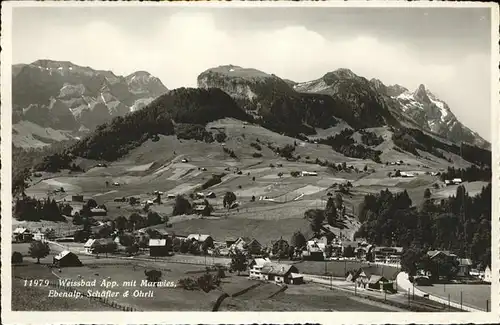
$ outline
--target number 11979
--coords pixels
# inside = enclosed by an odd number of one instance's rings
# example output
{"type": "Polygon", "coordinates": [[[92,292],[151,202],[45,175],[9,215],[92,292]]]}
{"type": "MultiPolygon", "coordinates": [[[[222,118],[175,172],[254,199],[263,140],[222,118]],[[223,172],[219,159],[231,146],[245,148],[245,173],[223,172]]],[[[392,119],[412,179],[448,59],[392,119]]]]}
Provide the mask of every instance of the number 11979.
{"type": "Polygon", "coordinates": [[[37,286],[48,286],[49,284],[49,280],[45,279],[31,279],[29,280],[25,279],[24,281],[24,285],[25,287],[28,286],[32,287],[37,286]]]}

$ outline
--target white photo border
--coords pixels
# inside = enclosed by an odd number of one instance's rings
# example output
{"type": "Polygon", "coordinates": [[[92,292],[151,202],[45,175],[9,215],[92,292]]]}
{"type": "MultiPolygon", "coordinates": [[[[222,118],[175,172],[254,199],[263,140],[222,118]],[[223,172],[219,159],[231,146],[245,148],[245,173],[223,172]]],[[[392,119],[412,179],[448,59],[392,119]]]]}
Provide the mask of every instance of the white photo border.
{"type": "Polygon", "coordinates": [[[1,232],[1,276],[2,282],[1,301],[2,305],[1,312],[2,322],[6,324],[145,324],[208,324],[281,323],[362,324],[421,324],[498,323],[500,316],[500,288],[499,284],[500,254],[500,190],[499,186],[500,174],[500,148],[499,91],[500,87],[499,68],[500,57],[499,50],[499,4],[476,2],[435,2],[377,1],[348,1],[295,2],[289,1],[222,2],[217,1],[173,2],[72,2],[5,1],[2,5],[1,18],[1,140],[1,210],[3,214],[1,232]],[[69,312],[61,311],[55,312],[11,311],[11,275],[10,258],[11,254],[12,210],[11,176],[12,166],[11,148],[12,140],[11,81],[12,71],[12,9],[20,7],[50,7],[109,7],[164,6],[233,7],[329,7],[351,7],[376,8],[380,7],[437,8],[491,8],[491,81],[492,91],[491,105],[492,153],[492,262],[491,311],[470,313],[424,313],[404,312],[400,313],[372,312],[299,312],[69,312]]]}

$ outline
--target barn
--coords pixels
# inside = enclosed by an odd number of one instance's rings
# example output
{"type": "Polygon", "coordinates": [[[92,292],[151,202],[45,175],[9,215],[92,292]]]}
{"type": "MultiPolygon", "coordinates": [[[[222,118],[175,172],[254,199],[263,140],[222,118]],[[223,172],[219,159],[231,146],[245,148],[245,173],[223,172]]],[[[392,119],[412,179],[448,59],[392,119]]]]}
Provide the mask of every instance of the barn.
{"type": "Polygon", "coordinates": [[[67,250],[66,250],[53,257],[53,264],[57,267],[72,267],[81,266],[83,265],[81,261],[79,259],[77,255],[67,250]]]}

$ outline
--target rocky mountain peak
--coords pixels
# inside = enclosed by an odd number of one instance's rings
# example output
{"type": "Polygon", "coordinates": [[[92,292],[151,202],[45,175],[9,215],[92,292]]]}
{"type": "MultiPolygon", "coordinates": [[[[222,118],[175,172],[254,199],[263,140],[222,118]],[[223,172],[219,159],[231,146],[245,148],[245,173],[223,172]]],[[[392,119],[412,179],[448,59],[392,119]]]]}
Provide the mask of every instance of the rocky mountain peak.
{"type": "Polygon", "coordinates": [[[428,95],[426,88],[423,84],[420,84],[418,88],[415,90],[413,94],[415,99],[421,102],[430,104],[431,102],[431,101],[428,95]]]}

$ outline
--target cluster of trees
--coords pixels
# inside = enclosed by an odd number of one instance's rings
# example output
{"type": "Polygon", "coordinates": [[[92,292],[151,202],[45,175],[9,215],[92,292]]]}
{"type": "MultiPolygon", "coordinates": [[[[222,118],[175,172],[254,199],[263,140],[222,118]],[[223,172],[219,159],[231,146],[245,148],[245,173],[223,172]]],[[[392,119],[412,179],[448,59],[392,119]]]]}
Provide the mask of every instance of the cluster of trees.
{"type": "Polygon", "coordinates": [[[366,159],[370,159],[374,161],[379,163],[381,162],[380,157],[381,151],[368,148],[362,145],[356,144],[352,137],[354,130],[348,129],[344,129],[338,134],[334,136],[330,136],[325,139],[321,139],[317,142],[331,146],[333,150],[334,150],[346,156],[356,158],[366,159]]]}
{"type": "Polygon", "coordinates": [[[192,213],[193,209],[193,208],[191,204],[187,198],[182,195],[177,195],[175,201],[173,212],[173,216],[179,215],[188,214],[192,213]]]}
{"type": "Polygon", "coordinates": [[[262,149],[261,145],[255,142],[252,142],[250,145],[254,148],[259,151],[263,150],[262,149]]]}
{"type": "Polygon", "coordinates": [[[343,229],[345,226],[343,222],[345,210],[343,206],[343,202],[342,195],[338,192],[335,198],[329,197],[327,201],[325,209],[311,209],[307,210],[304,214],[304,218],[308,219],[310,223],[311,230],[315,233],[320,233],[320,232],[325,221],[331,226],[343,229]]]}
{"type": "Polygon", "coordinates": [[[420,208],[412,207],[412,202],[406,191],[394,194],[388,190],[382,191],[377,195],[366,195],[359,208],[359,219],[362,224],[355,237],[364,237],[371,243],[382,246],[401,246],[407,248],[411,247],[424,250],[433,249],[439,249],[452,251],[463,257],[467,256],[484,265],[490,265],[491,261],[491,183],[475,196],[471,198],[463,186],[458,186],[456,195],[442,200],[438,204],[427,198],[420,208]]]}
{"type": "Polygon", "coordinates": [[[188,290],[201,290],[207,293],[215,289],[220,286],[221,279],[225,277],[224,272],[222,268],[218,268],[215,274],[210,273],[210,269],[207,268],[206,272],[202,275],[195,279],[190,277],[180,279],[177,284],[181,288],[188,290]]]}
{"type": "Polygon", "coordinates": [[[293,153],[295,150],[295,146],[288,144],[281,148],[277,148],[276,151],[281,157],[288,159],[292,159],[293,157],[293,153]]]}
{"type": "Polygon", "coordinates": [[[359,129],[358,131],[361,135],[361,139],[363,143],[364,144],[368,146],[377,146],[379,145],[384,141],[382,136],[378,136],[374,133],[363,129],[359,129]]]}
{"type": "Polygon", "coordinates": [[[446,159],[439,149],[456,154],[463,157],[463,159],[481,166],[491,166],[492,157],[491,155],[491,151],[471,145],[462,142],[460,145],[445,143],[417,129],[400,127],[400,128],[394,130],[392,138],[395,145],[406,151],[418,156],[419,155],[416,149],[428,152],[440,158],[446,159]]]}
{"type": "Polygon", "coordinates": [[[61,212],[60,206],[56,202],[55,200],[48,198],[44,200],[38,200],[34,198],[29,197],[25,197],[21,199],[17,198],[14,207],[14,216],[17,220],[24,221],[38,221],[42,220],[55,221],[66,221],[66,220],[61,212]]]}
{"type": "Polygon", "coordinates": [[[234,151],[233,150],[226,147],[223,147],[223,151],[231,157],[231,158],[236,159],[237,159],[237,157],[234,151]]]}
{"type": "Polygon", "coordinates": [[[210,143],[214,141],[214,139],[211,133],[207,131],[204,125],[197,124],[183,123],[179,123],[175,125],[175,133],[178,139],[185,139],[187,140],[192,139],[205,142],[210,143]]]}
{"type": "MultiPolygon", "coordinates": [[[[392,140],[396,146],[403,150],[413,154],[416,156],[421,156],[417,150],[417,149],[428,152],[439,158],[446,159],[442,152],[438,150],[439,146],[434,147],[432,142],[438,142],[437,140],[433,141],[425,141],[422,143],[418,142],[411,134],[406,132],[411,129],[404,128],[400,128],[395,130],[392,136],[392,140]]],[[[425,136],[421,139],[427,139],[425,136]]]]}
{"type": "Polygon", "coordinates": [[[226,174],[224,173],[220,173],[222,174],[216,174],[212,175],[210,179],[208,179],[205,183],[201,185],[201,189],[204,190],[208,188],[217,184],[221,183],[222,179],[226,174]]]}
{"type": "Polygon", "coordinates": [[[454,167],[448,167],[448,169],[440,174],[440,177],[442,181],[451,179],[456,178],[460,178],[464,181],[485,181],[489,182],[492,178],[492,173],[491,168],[487,167],[478,167],[473,165],[464,169],[460,168],[455,169],[454,167]]]}
{"type": "Polygon", "coordinates": [[[55,154],[48,155],[43,162],[37,165],[36,170],[57,170],[70,168],[73,157],[77,156],[91,159],[113,161],[123,156],[149,139],[155,137],[159,134],[164,135],[173,135],[176,131],[173,122],[190,124],[191,126],[181,126],[178,130],[182,136],[204,139],[212,138],[211,134],[204,132],[201,127],[211,121],[226,117],[231,117],[243,120],[249,120],[248,115],[238,107],[231,97],[219,89],[179,88],[157,98],[144,109],[123,116],[117,117],[106,123],[99,125],[91,135],[77,142],[64,150],[60,150],[55,154]]]}
{"type": "Polygon", "coordinates": [[[237,198],[234,192],[227,191],[229,192],[226,192],[223,198],[223,206],[226,208],[230,209],[233,204],[236,200],[237,198]]]}

